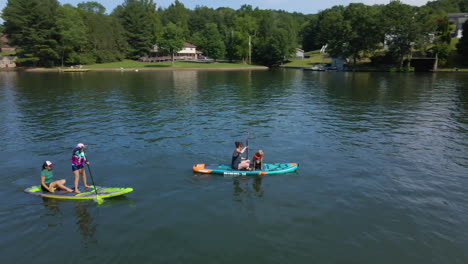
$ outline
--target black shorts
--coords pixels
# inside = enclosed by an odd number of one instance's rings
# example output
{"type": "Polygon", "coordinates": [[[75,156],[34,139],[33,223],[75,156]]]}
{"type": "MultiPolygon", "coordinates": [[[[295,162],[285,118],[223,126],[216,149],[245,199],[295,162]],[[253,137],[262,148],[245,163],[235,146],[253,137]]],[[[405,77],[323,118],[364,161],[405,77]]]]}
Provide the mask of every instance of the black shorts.
{"type": "Polygon", "coordinates": [[[49,192],[49,190],[47,190],[41,183],[41,190],[44,192],[49,192]]]}
{"type": "Polygon", "coordinates": [[[79,164],[81,165],[72,165],[72,171],[74,171],[79,170],[84,168],[83,164],[79,164]]]}

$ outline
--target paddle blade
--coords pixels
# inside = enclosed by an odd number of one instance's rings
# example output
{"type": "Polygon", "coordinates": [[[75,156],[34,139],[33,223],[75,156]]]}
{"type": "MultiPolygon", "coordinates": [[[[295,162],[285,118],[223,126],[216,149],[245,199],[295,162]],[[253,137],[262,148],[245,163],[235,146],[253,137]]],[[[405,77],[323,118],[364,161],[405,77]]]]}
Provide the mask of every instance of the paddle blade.
{"type": "Polygon", "coordinates": [[[102,199],[101,197],[96,195],[93,199],[94,201],[98,203],[98,205],[100,205],[104,203],[103,197],[102,199]]]}

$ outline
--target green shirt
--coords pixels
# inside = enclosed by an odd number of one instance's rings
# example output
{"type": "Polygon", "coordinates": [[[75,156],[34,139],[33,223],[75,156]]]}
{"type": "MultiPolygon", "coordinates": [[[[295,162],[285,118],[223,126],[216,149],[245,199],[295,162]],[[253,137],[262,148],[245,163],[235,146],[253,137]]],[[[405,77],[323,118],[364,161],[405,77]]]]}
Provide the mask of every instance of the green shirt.
{"type": "Polygon", "coordinates": [[[51,170],[43,169],[41,173],[41,176],[45,177],[45,184],[49,185],[52,181],[53,183],[53,176],[54,178],[53,171],[51,170]]]}

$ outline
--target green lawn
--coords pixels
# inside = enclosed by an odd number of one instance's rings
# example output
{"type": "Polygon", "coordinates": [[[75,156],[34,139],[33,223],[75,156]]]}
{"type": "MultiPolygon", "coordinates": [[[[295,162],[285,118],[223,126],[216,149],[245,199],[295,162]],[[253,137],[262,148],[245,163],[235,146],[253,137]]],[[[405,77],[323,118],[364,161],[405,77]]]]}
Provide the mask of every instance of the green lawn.
{"type": "Polygon", "coordinates": [[[83,65],[83,69],[141,69],[173,69],[196,68],[247,68],[258,68],[263,66],[243,64],[241,63],[232,63],[218,62],[212,63],[194,62],[180,61],[176,61],[172,67],[171,62],[160,62],[154,63],[142,62],[131,60],[124,60],[120,62],[107,63],[88,65],[83,65]]]}
{"type": "Polygon", "coordinates": [[[0,52],[0,56],[12,56],[16,55],[16,51],[13,51],[9,52],[0,52]]]}
{"type": "Polygon", "coordinates": [[[288,67],[310,67],[317,64],[328,64],[332,63],[330,58],[325,58],[323,57],[328,57],[326,53],[321,55],[320,50],[314,50],[316,51],[312,51],[304,53],[305,56],[310,56],[310,58],[299,59],[299,60],[295,59],[291,59],[286,63],[283,64],[283,66],[288,67]]]}

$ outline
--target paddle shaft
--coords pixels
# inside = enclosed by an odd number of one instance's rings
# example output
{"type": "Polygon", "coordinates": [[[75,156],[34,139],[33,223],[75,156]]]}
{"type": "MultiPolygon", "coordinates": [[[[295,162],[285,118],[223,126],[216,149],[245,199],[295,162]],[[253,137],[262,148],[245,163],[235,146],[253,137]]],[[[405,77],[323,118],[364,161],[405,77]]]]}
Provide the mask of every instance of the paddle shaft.
{"type": "Polygon", "coordinates": [[[92,181],[96,195],[96,196],[98,195],[97,191],[97,187],[94,182],[93,175],[92,177],[92,172],[90,167],[89,164],[86,163],[86,164],[88,168],[89,174],[90,172],[90,177],[92,181]]]}
{"type": "Polygon", "coordinates": [[[249,159],[249,150],[248,145],[249,145],[248,141],[249,143],[248,139],[249,141],[249,132],[247,132],[246,144],[247,150],[246,148],[247,152],[247,159],[249,159]]]}

